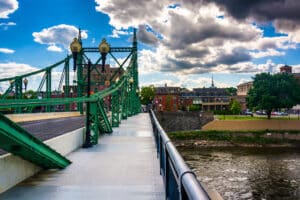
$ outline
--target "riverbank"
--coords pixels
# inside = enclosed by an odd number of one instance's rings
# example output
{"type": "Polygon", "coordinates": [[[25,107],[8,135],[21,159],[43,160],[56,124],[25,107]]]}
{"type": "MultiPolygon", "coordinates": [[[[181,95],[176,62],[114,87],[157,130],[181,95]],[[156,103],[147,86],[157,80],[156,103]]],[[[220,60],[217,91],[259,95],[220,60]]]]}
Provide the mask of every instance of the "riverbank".
{"type": "Polygon", "coordinates": [[[270,120],[264,119],[255,119],[255,118],[252,120],[215,120],[211,122],[208,123],[202,127],[202,130],[206,130],[235,131],[247,131],[268,130],[272,130],[276,131],[281,130],[281,131],[290,130],[300,131],[300,122],[299,120],[277,119],[275,118],[270,120]]]}
{"type": "Polygon", "coordinates": [[[198,130],[200,131],[190,131],[172,132],[168,134],[172,141],[176,146],[183,147],[246,147],[285,147],[300,148],[300,131],[294,130],[285,131],[281,130],[271,131],[267,130],[255,131],[215,131],[204,131],[198,130]]]}

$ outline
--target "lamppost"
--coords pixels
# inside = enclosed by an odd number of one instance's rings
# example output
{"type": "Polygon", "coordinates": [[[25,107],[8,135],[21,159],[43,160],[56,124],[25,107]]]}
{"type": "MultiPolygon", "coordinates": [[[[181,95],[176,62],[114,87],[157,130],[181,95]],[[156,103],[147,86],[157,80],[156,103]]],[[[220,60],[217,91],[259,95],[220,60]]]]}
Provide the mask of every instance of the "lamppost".
{"type": "Polygon", "coordinates": [[[134,99],[133,94],[134,96],[133,87],[134,80],[132,76],[129,80],[130,88],[130,95],[129,93],[130,99],[130,116],[132,116],[134,111],[133,110],[134,104],[133,103],[134,99]]]}
{"type": "MultiPolygon", "coordinates": [[[[86,102],[86,132],[85,143],[83,145],[84,148],[88,148],[92,146],[91,140],[90,125],[90,102],[86,102]]],[[[89,99],[90,95],[90,76],[91,66],[91,62],[92,61],[88,60],[87,71],[87,96],[89,99]]]]}
{"type": "Polygon", "coordinates": [[[28,79],[26,77],[23,81],[24,85],[25,92],[26,92],[28,83],[28,79]]]}
{"type": "Polygon", "coordinates": [[[105,66],[106,56],[109,51],[110,51],[110,47],[108,43],[107,43],[105,39],[102,39],[102,41],[99,46],[98,49],[99,47],[99,52],[101,53],[102,63],[102,72],[105,72],[105,66]]]}
{"type": "Polygon", "coordinates": [[[71,42],[70,47],[73,57],[73,71],[76,71],[76,67],[77,57],[78,53],[81,51],[82,47],[80,43],[77,38],[74,38],[72,44],[71,42]]]}

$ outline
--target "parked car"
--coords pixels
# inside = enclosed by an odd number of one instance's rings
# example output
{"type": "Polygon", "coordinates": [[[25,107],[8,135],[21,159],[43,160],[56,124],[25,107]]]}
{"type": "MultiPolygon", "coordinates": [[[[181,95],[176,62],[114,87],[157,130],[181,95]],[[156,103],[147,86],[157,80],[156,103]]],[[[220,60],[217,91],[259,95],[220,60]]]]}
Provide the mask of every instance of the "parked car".
{"type": "Polygon", "coordinates": [[[261,111],[259,110],[255,112],[257,115],[266,115],[266,112],[265,111],[261,111]]]}
{"type": "Polygon", "coordinates": [[[253,113],[250,111],[245,111],[241,114],[246,115],[253,116],[253,113]]]}

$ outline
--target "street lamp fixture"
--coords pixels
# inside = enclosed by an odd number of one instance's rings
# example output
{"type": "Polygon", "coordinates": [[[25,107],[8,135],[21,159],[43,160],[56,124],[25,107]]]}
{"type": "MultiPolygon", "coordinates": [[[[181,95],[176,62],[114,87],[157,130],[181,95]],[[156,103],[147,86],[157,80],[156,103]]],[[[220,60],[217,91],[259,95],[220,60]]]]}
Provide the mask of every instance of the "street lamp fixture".
{"type": "Polygon", "coordinates": [[[129,79],[129,83],[132,85],[134,81],[132,77],[129,79]]]}
{"type": "Polygon", "coordinates": [[[106,71],[105,70],[105,66],[106,58],[107,53],[110,51],[110,47],[108,43],[107,43],[105,39],[102,39],[102,42],[100,44],[98,48],[99,48],[99,51],[101,55],[102,61],[102,72],[106,71]]]}
{"type": "Polygon", "coordinates": [[[81,51],[82,47],[80,43],[77,38],[74,38],[72,43],[70,45],[70,49],[72,53],[73,57],[73,71],[76,71],[76,66],[77,56],[80,51],[81,51]]]}
{"type": "Polygon", "coordinates": [[[23,81],[25,89],[25,93],[26,92],[28,83],[28,79],[26,77],[23,81]]]}

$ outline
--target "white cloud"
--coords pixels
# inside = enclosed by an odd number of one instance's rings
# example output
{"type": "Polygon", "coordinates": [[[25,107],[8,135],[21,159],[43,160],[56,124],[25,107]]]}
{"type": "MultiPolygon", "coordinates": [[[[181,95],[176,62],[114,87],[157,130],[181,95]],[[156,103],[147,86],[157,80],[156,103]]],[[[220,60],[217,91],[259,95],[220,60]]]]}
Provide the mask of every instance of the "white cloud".
{"type": "Polygon", "coordinates": [[[3,18],[9,18],[8,16],[13,13],[18,9],[19,5],[17,0],[0,0],[0,19],[3,18]]]}
{"type": "Polygon", "coordinates": [[[8,30],[8,28],[12,26],[16,26],[16,23],[14,22],[6,22],[8,23],[2,22],[4,23],[0,23],[0,28],[4,30],[8,30]]]}
{"type": "Polygon", "coordinates": [[[58,47],[55,45],[51,45],[49,46],[48,46],[47,50],[57,52],[62,52],[63,51],[62,48],[58,47]]]}
{"type": "MultiPolygon", "coordinates": [[[[11,62],[7,62],[9,63],[0,63],[0,79],[7,78],[12,78],[16,76],[22,75],[39,70],[41,69],[34,67],[27,64],[11,62]]],[[[44,74],[43,72],[38,74],[27,77],[28,83],[27,89],[36,91],[40,84],[44,74]]],[[[56,90],[58,87],[59,82],[61,78],[62,73],[62,69],[64,65],[63,64],[53,69],[51,74],[52,84],[52,90],[56,90]]],[[[0,82],[0,93],[3,93],[9,86],[9,81],[4,81],[6,82],[0,82]]],[[[75,74],[70,73],[70,84],[72,84],[74,76],[73,75],[75,74]]],[[[43,89],[41,90],[45,90],[45,83],[43,89]]]]}
{"type": "Polygon", "coordinates": [[[11,49],[5,48],[0,48],[0,53],[11,54],[13,54],[15,51],[11,49]]]}
{"type": "MultiPolygon", "coordinates": [[[[56,51],[60,52],[63,50],[62,49],[69,50],[69,46],[73,39],[73,38],[78,36],[78,30],[75,26],[63,24],[58,25],[47,28],[44,28],[42,31],[33,33],[34,41],[41,44],[45,44],[49,46],[48,47],[47,49],[51,51],[55,50],[56,51]],[[58,50],[60,49],[62,50],[60,51],[58,50]]],[[[81,35],[82,35],[82,39],[86,39],[88,37],[87,32],[86,30],[82,30],[81,35]]]]}
{"type": "Polygon", "coordinates": [[[129,32],[127,31],[120,30],[114,29],[112,35],[109,35],[109,37],[115,38],[119,38],[121,34],[122,35],[129,35],[129,32]]]}

